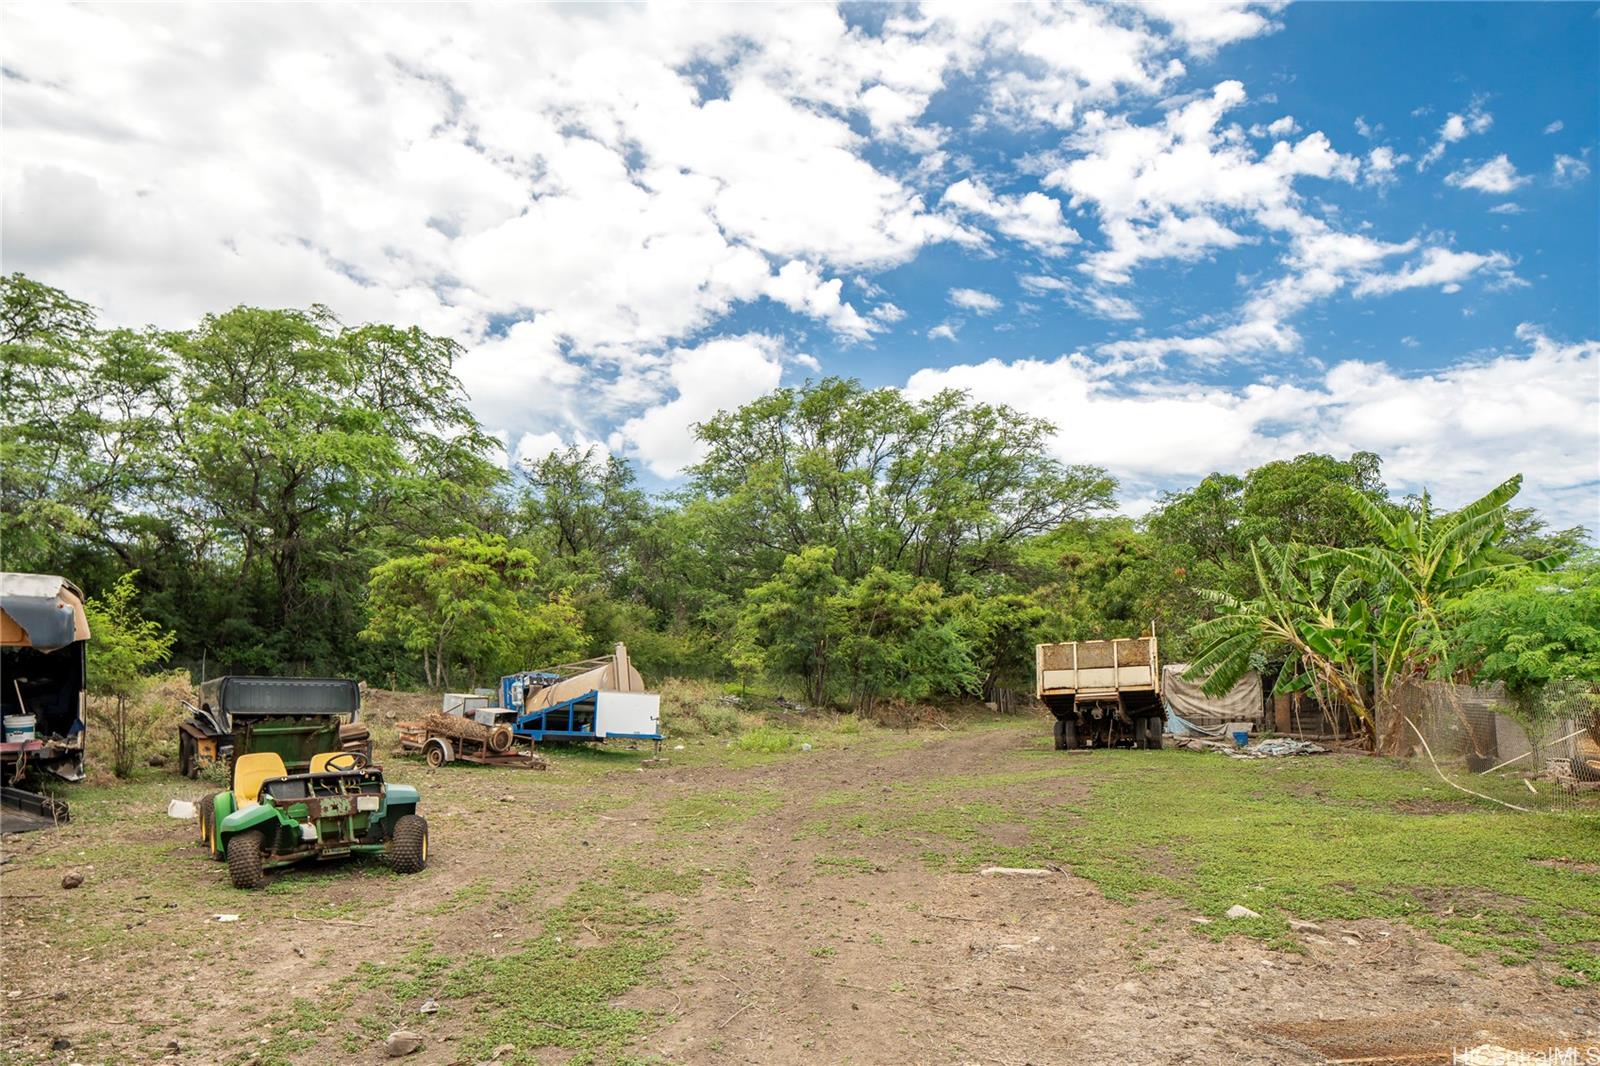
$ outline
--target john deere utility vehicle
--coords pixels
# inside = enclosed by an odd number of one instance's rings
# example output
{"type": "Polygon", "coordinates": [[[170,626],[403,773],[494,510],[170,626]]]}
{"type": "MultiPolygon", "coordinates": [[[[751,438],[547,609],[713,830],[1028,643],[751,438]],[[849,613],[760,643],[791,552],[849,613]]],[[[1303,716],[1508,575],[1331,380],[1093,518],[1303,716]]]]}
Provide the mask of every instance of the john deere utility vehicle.
{"type": "Polygon", "coordinates": [[[233,886],[242,889],[261,888],[266,882],[266,870],[306,860],[322,860],[361,854],[386,856],[392,868],[401,873],[419,872],[426,865],[428,845],[426,821],[416,813],[419,797],[413,786],[386,784],[380,767],[370,766],[362,752],[333,751],[313,756],[308,772],[289,774],[278,752],[243,754],[234,760],[231,790],[210,795],[200,805],[201,841],[215,859],[227,861],[233,886]]]}

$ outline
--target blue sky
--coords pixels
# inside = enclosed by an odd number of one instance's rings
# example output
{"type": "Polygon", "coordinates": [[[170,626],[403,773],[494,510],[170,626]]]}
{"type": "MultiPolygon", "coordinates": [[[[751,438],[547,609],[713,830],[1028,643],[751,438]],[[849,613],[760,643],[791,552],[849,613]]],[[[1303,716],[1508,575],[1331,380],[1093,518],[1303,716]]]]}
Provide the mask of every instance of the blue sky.
{"type": "Polygon", "coordinates": [[[4,262],[96,302],[110,322],[180,326],[232,304],[329,305],[348,320],[410,321],[462,341],[461,375],[477,412],[516,458],[577,441],[630,457],[650,487],[672,485],[696,455],[691,424],[780,384],[833,373],[921,395],[949,386],[1054,421],[1058,456],[1111,468],[1130,512],[1214,469],[1240,470],[1301,451],[1378,450],[1397,493],[1427,486],[1456,503],[1519,469],[1554,521],[1600,526],[1600,232],[1595,181],[1600,25],[1595,4],[1206,4],[1159,0],[1142,6],[397,7],[9,8],[4,45],[4,262]]]}

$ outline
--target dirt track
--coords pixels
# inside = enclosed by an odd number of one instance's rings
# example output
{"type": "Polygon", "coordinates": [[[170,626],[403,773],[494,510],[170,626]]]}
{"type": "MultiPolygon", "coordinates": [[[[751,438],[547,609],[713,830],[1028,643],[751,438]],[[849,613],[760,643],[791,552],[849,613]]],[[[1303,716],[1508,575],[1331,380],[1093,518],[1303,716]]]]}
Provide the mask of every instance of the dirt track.
{"type": "MultiPolygon", "coordinates": [[[[548,774],[392,763],[394,776],[421,784],[433,835],[430,870],[408,879],[363,867],[278,875],[268,892],[243,896],[190,843],[191,828],[162,817],[167,796],[192,796],[194,784],[166,778],[139,788],[137,820],[112,826],[113,804],[86,804],[81,819],[58,833],[9,839],[1,888],[8,932],[3,1062],[115,1062],[160,1057],[175,1038],[183,1061],[387,1062],[359,1006],[321,1026],[269,1016],[261,1004],[322,995],[367,962],[388,963],[427,948],[449,958],[514,952],[543,912],[617,861],[688,872],[692,888],[640,897],[672,912],[667,952],[617,1003],[649,1012],[625,1048],[600,1048],[598,1059],[725,1063],[1270,1063],[1343,1061],[1448,1062],[1449,1050],[1490,1042],[1535,1047],[1599,1044],[1592,992],[1558,988],[1525,968],[1482,967],[1404,927],[1368,920],[1327,926],[1299,955],[1236,936],[1214,943],[1182,908],[1163,899],[1119,905],[1067,870],[1044,877],[988,877],[929,866],[920,831],[846,833],[853,813],[871,814],[900,782],[1009,773],[1041,766],[1041,738],[1029,722],[995,728],[868,737],[740,768],[722,764],[718,741],[669,755],[682,765],[640,772],[637,753],[558,758],[548,774]],[[59,932],[16,926],[20,907],[45,907],[59,932]],[[59,889],[62,870],[93,864],[83,889],[59,889]],[[47,1051],[58,1034],[74,1042],[70,1054],[47,1051]],[[240,922],[219,926],[210,914],[240,912],[240,922]]],[[[484,1005],[442,1001],[438,1015],[416,1015],[418,997],[395,1005],[395,1018],[429,1037],[410,1063],[474,1062],[484,1005]]],[[[1079,778],[995,786],[1047,806],[1083,800],[1079,778]]],[[[567,1061],[571,1049],[518,1047],[500,1061],[567,1061]]],[[[611,931],[580,922],[576,948],[606,945],[611,931]]]]}

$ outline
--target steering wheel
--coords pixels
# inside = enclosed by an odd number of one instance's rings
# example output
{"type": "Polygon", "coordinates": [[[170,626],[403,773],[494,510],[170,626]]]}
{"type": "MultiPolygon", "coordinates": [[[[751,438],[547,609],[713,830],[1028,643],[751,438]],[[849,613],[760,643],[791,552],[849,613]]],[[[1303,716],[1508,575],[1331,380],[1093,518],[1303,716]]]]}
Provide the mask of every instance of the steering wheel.
{"type": "Polygon", "coordinates": [[[336,754],[329,758],[324,765],[326,770],[333,772],[352,772],[364,769],[370,764],[366,755],[360,752],[347,751],[336,754]]]}

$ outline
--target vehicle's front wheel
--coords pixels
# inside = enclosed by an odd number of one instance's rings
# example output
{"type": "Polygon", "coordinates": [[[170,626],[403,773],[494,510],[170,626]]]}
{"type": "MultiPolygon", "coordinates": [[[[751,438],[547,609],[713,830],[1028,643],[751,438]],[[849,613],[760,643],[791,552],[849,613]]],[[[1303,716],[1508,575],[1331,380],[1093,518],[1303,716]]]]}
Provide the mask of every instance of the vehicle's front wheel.
{"type": "Polygon", "coordinates": [[[235,834],[228,841],[226,851],[231,882],[235,888],[249,890],[263,888],[266,882],[263,851],[264,841],[260,832],[249,831],[235,834]]]}
{"type": "Polygon", "coordinates": [[[418,815],[404,815],[396,822],[391,842],[390,857],[392,868],[401,873],[415,873],[425,868],[427,860],[428,832],[426,820],[418,815]]]}
{"type": "Polygon", "coordinates": [[[202,844],[209,851],[213,851],[212,836],[214,823],[215,799],[218,794],[214,792],[206,795],[200,802],[199,807],[200,839],[202,844]]]}

